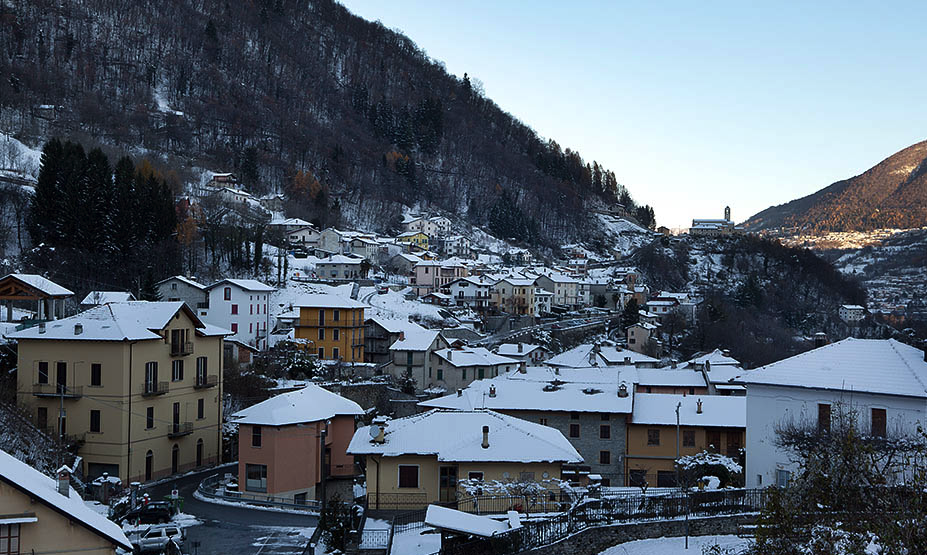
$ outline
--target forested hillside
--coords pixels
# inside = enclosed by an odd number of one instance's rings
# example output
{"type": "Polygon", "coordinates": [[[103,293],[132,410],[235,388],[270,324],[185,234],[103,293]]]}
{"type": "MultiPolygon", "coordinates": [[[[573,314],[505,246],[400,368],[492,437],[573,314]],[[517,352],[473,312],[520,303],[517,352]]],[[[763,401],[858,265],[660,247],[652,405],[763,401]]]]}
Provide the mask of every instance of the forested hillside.
{"type": "Polygon", "coordinates": [[[143,156],[165,155],[174,165],[235,171],[253,193],[288,192],[290,214],[385,231],[403,204],[426,203],[481,225],[503,214],[518,223],[499,229],[521,240],[544,244],[578,238],[588,229],[590,208],[621,204],[645,226],[653,226],[653,209],[636,206],[613,172],[550,140],[545,140],[484,96],[477,81],[450,75],[405,36],[354,16],[339,4],[326,0],[115,2],[108,0],[0,0],[0,128],[36,145],[56,135],[143,156]]]}
{"type": "Polygon", "coordinates": [[[810,233],[834,231],[866,231],[883,228],[915,228],[927,225],[927,140],[901,150],[860,175],[833,184],[813,194],[782,205],[771,207],[753,216],[744,223],[749,230],[764,230],[782,228],[799,233],[810,233]]]}

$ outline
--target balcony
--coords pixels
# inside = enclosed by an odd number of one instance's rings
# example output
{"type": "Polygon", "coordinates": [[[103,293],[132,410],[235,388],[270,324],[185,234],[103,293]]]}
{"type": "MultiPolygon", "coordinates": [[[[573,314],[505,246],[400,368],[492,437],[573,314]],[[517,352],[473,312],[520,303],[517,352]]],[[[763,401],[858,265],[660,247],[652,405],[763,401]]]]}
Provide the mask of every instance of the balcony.
{"type": "Polygon", "coordinates": [[[207,388],[214,387],[218,384],[218,375],[197,375],[194,386],[195,389],[203,389],[207,388]]]}
{"type": "Polygon", "coordinates": [[[197,302],[196,304],[196,308],[199,309],[209,309],[209,302],[207,301],[205,302],[197,302]]]}
{"type": "Polygon", "coordinates": [[[82,397],[82,386],[71,386],[52,384],[33,384],[33,395],[37,397],[62,397],[66,399],[77,399],[82,397]]]}
{"type": "Polygon", "coordinates": [[[193,342],[179,342],[175,343],[171,342],[171,356],[182,356],[189,355],[193,353],[193,342]]]}
{"type": "Polygon", "coordinates": [[[162,381],[160,382],[146,382],[142,384],[142,396],[153,396],[166,394],[169,390],[169,381],[162,381]]]}
{"type": "Polygon", "coordinates": [[[171,424],[168,433],[168,438],[175,438],[184,436],[192,433],[193,429],[193,422],[180,422],[171,424]]]}

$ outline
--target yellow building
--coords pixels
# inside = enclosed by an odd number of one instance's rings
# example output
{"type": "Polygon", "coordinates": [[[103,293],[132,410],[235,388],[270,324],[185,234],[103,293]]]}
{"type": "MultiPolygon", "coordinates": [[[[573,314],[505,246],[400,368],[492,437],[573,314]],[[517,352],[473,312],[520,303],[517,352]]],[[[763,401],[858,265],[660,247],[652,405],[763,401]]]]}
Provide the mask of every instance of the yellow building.
{"type": "Polygon", "coordinates": [[[6,336],[18,342],[17,403],[29,413],[38,427],[78,444],[85,477],[94,478],[105,472],[126,482],[151,480],[218,462],[221,451],[222,391],[222,342],[228,331],[202,323],[184,302],[135,302],[106,304],[65,319],[40,324],[6,336]]]}
{"type": "Polygon", "coordinates": [[[294,337],[298,340],[305,340],[308,350],[317,354],[319,359],[340,360],[347,362],[364,362],[364,304],[354,300],[330,294],[311,294],[300,298],[299,319],[294,330],[294,337]]]}
{"type": "Polygon", "coordinates": [[[396,243],[410,244],[427,251],[429,248],[429,236],[421,231],[411,231],[402,233],[396,237],[396,243]]]}
{"type": "Polygon", "coordinates": [[[690,396],[682,395],[635,393],[631,420],[627,426],[626,457],[627,485],[638,486],[645,482],[651,486],[670,487],[675,485],[675,461],[677,457],[677,442],[676,411],[679,406],[678,456],[682,457],[706,451],[725,455],[742,464],[741,449],[744,445],[746,421],[746,397],[722,396],[690,396]]]}
{"type": "Polygon", "coordinates": [[[373,423],[356,431],[347,452],[365,458],[368,505],[371,509],[418,509],[431,503],[452,501],[468,496],[461,482],[539,483],[554,495],[559,492],[562,465],[582,462],[582,458],[558,430],[488,410],[456,411],[434,410],[405,418],[373,423]]]}
{"type": "Polygon", "coordinates": [[[5,452],[0,450],[0,552],[5,554],[50,553],[86,553],[91,554],[116,553],[117,548],[132,552],[132,545],[119,526],[86,506],[83,501],[69,485],[69,469],[61,468],[60,481],[43,474],[5,452]]]}

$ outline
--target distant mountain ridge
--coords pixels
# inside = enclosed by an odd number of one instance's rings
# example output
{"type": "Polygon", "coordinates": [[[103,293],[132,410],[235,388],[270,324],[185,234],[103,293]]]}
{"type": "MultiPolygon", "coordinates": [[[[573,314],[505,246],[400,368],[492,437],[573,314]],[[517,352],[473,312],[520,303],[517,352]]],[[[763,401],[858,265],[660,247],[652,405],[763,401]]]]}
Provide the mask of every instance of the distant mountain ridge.
{"type": "Polygon", "coordinates": [[[808,196],[780,205],[768,208],[749,218],[744,224],[748,230],[754,231],[779,229],[799,233],[816,233],[832,231],[868,231],[885,228],[911,229],[927,225],[927,141],[922,141],[899,151],[860,175],[837,182],[808,196]]]}

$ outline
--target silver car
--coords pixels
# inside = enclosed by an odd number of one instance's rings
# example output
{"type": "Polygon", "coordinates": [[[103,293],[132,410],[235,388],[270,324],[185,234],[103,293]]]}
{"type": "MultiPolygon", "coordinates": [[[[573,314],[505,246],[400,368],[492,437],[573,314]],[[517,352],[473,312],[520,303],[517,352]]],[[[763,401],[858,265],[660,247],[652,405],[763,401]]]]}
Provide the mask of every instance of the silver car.
{"type": "Polygon", "coordinates": [[[173,540],[178,546],[182,545],[185,538],[185,534],[183,529],[175,525],[161,525],[159,526],[151,526],[136,539],[133,542],[137,552],[144,553],[148,552],[163,553],[166,549],[169,541],[173,540]]]}

